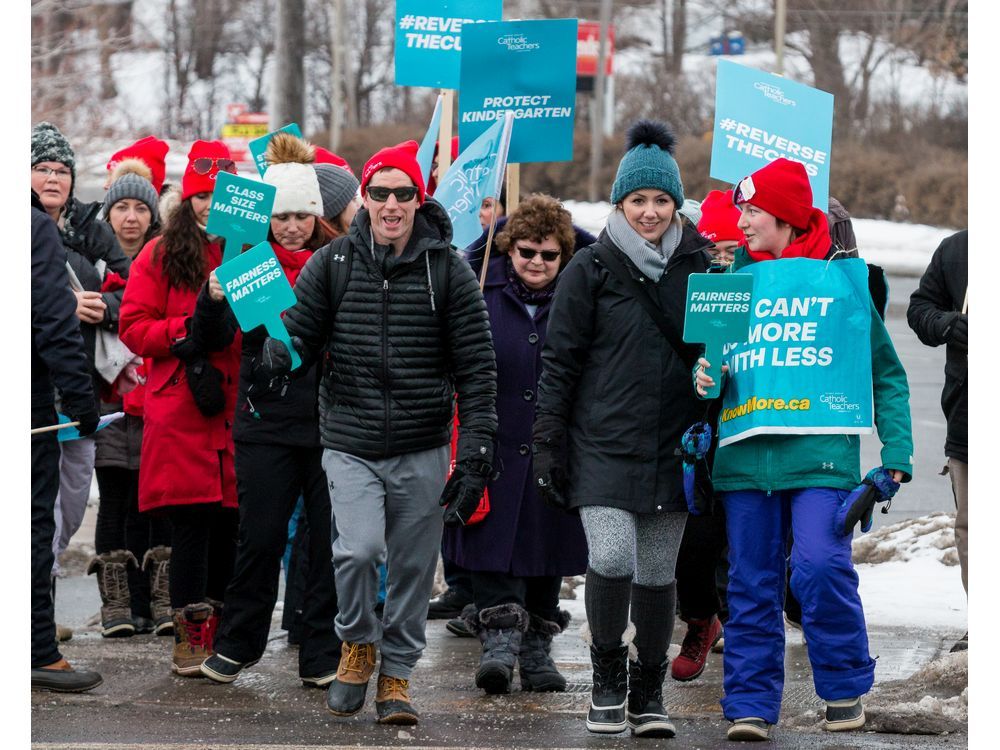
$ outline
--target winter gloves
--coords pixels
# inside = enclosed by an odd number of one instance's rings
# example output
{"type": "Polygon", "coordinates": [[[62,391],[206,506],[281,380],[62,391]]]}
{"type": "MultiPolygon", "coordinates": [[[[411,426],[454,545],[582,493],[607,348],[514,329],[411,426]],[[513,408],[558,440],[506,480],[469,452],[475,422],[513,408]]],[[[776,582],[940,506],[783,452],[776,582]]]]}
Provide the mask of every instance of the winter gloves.
{"type": "Polygon", "coordinates": [[[79,422],[77,429],[80,437],[87,437],[96,432],[99,424],[99,413],[95,403],[92,400],[89,405],[84,405],[77,408],[73,408],[64,402],[63,407],[70,420],[79,422]]]}
{"type": "Polygon", "coordinates": [[[694,515],[708,515],[712,513],[714,505],[714,489],[707,457],[712,444],[713,434],[711,426],[706,422],[701,421],[691,426],[681,437],[681,447],[684,493],[689,512],[694,515]]]}
{"type": "Polygon", "coordinates": [[[533,474],[536,490],[544,502],[556,509],[569,510],[569,502],[565,495],[568,479],[564,446],[565,440],[565,425],[558,418],[548,415],[537,415],[533,430],[533,474]]]}
{"type": "MultiPolygon", "coordinates": [[[[261,379],[267,382],[290,373],[292,368],[291,354],[283,341],[268,336],[263,343],[259,366],[254,369],[254,379],[261,379]]],[[[301,356],[304,346],[302,339],[296,336],[290,336],[291,344],[301,356]]]]}
{"type": "Polygon", "coordinates": [[[457,462],[454,469],[445,486],[439,504],[446,507],[444,514],[444,525],[449,526],[465,526],[478,508],[487,484],[493,473],[492,466],[492,449],[482,458],[467,459],[457,462]]]}
{"type": "Polygon", "coordinates": [[[185,320],[187,335],[170,346],[172,354],[184,363],[186,379],[196,406],[205,417],[212,417],[224,411],[226,399],[223,386],[224,374],[209,362],[209,354],[226,348],[234,339],[236,328],[236,322],[225,301],[215,302],[209,297],[206,283],[197,299],[194,314],[185,320]]]}
{"type": "Polygon", "coordinates": [[[888,503],[882,508],[882,513],[887,513],[894,495],[901,485],[892,478],[891,472],[883,466],[870,471],[859,486],[846,497],[835,515],[834,524],[835,535],[846,536],[851,534],[855,525],[860,521],[862,534],[868,531],[872,528],[873,511],[876,502],[888,503]]]}

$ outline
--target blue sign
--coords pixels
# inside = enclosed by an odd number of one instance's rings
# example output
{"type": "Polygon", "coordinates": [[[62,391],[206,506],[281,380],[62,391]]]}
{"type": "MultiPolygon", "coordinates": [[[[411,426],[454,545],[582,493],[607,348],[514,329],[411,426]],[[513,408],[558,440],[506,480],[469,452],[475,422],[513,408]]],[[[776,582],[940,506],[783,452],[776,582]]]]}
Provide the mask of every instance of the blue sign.
{"type": "Polygon", "coordinates": [[[437,187],[434,197],[447,211],[453,227],[453,244],[458,247],[466,247],[481,235],[482,229],[479,219],[479,211],[482,201],[488,197],[496,198],[500,192],[512,130],[513,118],[508,115],[502,120],[497,121],[464,150],[458,156],[437,187]]]}
{"type": "Polygon", "coordinates": [[[296,296],[269,243],[262,242],[236,258],[218,267],[216,273],[231,308],[242,330],[247,331],[264,324],[269,336],[284,341],[291,355],[293,370],[300,365],[301,361],[291,342],[281,317],[282,312],[296,304],[296,296]]]}
{"type": "Polygon", "coordinates": [[[500,21],[502,17],[502,0],[396,0],[395,60],[395,84],[403,86],[423,86],[453,89],[459,88],[460,60],[462,51],[461,32],[465,24],[487,21],[500,21]]]}
{"type": "Polygon", "coordinates": [[[511,163],[572,160],[576,93],[577,19],[509,21],[464,26],[462,34],[461,80],[459,102],[459,143],[471,143],[509,110],[516,120],[508,158],[511,163]]]}
{"type": "Polygon", "coordinates": [[[207,233],[225,237],[227,241],[223,259],[224,264],[238,256],[244,245],[253,245],[266,240],[276,191],[272,185],[220,171],[217,175],[215,188],[212,194],[212,203],[206,226],[207,233]]]}
{"type": "Polygon", "coordinates": [[[740,270],[754,277],[749,329],[746,341],[726,345],[722,359],[729,367],[719,424],[720,446],[759,434],[872,434],[873,428],[872,371],[870,341],[871,305],[866,264],[861,258],[831,261],[791,258],[755,263],[740,270]]]}
{"type": "Polygon", "coordinates": [[[722,59],[718,63],[715,124],[709,176],[730,183],[735,183],[774,160],[784,157],[804,164],[813,192],[813,205],[826,213],[828,206],[833,110],[834,97],[828,93],[788,79],[722,59]]]}
{"type": "Polygon", "coordinates": [[[299,138],[303,138],[300,128],[296,123],[290,123],[278,129],[258,138],[249,141],[248,148],[253,158],[256,167],[260,176],[263,176],[268,166],[265,158],[267,146],[271,138],[278,132],[288,132],[299,138]]]}

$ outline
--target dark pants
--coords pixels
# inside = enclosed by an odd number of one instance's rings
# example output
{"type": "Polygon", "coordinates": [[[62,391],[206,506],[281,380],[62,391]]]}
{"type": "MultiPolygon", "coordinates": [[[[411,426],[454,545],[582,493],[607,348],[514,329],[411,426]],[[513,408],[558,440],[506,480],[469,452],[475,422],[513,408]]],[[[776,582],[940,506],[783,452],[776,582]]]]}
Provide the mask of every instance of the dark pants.
{"type": "Polygon", "coordinates": [[[444,579],[447,584],[449,589],[462,594],[468,599],[472,599],[472,575],[470,571],[449,560],[446,556],[442,555],[444,579]]]}
{"type": "Polygon", "coordinates": [[[725,567],[727,541],[725,514],[721,502],[716,502],[714,515],[689,515],[678,555],[676,570],[678,604],[681,617],[686,620],[695,619],[705,619],[717,614],[725,622],[725,579],[720,587],[717,575],[720,567],[725,567]]]}
{"type": "MultiPolygon", "coordinates": [[[[55,431],[31,436],[31,667],[35,668],[49,665],[62,658],[56,643],[51,574],[54,558],[52,540],[55,532],[54,505],[59,486],[59,468],[60,452],[55,431]]],[[[57,423],[56,412],[52,406],[32,408],[32,428],[57,423]]]]}
{"type": "Polygon", "coordinates": [[[172,549],[169,570],[169,585],[171,606],[176,609],[211,598],[220,601],[224,600],[226,589],[233,572],[238,524],[237,509],[224,508],[220,502],[173,506],[167,508],[167,515],[172,525],[172,549]]]}
{"type": "Polygon", "coordinates": [[[226,593],[226,606],[215,648],[218,653],[241,662],[257,660],[264,653],[278,592],[281,560],[287,543],[288,523],[299,496],[303,496],[308,529],[308,570],[300,623],[299,673],[303,677],[319,676],[337,669],[341,644],[334,630],[337,602],[331,550],[331,504],[321,460],[323,449],[236,442],[235,465],[239,503],[239,543],[234,574],[226,593]]]}
{"type": "Polygon", "coordinates": [[[475,606],[480,611],[487,608],[509,603],[516,604],[542,619],[552,622],[558,620],[558,606],[562,577],[554,576],[521,577],[505,573],[472,571],[471,577],[475,606]]]}
{"type": "MultiPolygon", "coordinates": [[[[170,523],[159,514],[138,512],[138,483],[139,471],[120,467],[104,466],[95,469],[100,495],[95,536],[95,552],[99,554],[125,549],[133,554],[140,566],[147,549],[158,545],[171,546],[170,523]]],[[[150,617],[150,588],[148,575],[140,570],[129,569],[128,578],[132,616],[150,617]]]]}

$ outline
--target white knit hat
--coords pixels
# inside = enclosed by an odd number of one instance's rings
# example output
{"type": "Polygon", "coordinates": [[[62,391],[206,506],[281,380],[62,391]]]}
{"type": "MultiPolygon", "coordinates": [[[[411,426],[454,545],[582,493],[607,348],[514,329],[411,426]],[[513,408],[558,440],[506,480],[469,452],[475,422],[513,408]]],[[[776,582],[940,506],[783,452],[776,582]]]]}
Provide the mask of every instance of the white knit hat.
{"type": "Polygon", "coordinates": [[[300,212],[323,216],[323,202],[318,180],[312,164],[315,158],[314,147],[296,136],[280,131],[269,141],[265,157],[269,165],[262,178],[264,182],[276,187],[276,194],[272,214],[291,213],[300,212]]]}

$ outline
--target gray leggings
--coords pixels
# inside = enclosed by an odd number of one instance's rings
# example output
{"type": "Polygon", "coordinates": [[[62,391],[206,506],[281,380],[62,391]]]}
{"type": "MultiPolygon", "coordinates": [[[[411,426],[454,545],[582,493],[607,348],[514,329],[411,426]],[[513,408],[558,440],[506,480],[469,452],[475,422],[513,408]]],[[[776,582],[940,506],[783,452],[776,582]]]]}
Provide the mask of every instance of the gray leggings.
{"type": "Polygon", "coordinates": [[[604,577],[617,578],[633,575],[634,583],[645,586],[663,586],[674,582],[676,561],[687,517],[687,512],[671,512],[659,514],[638,514],[618,508],[599,506],[585,506],[580,508],[580,514],[588,543],[590,568],[604,577]]]}

